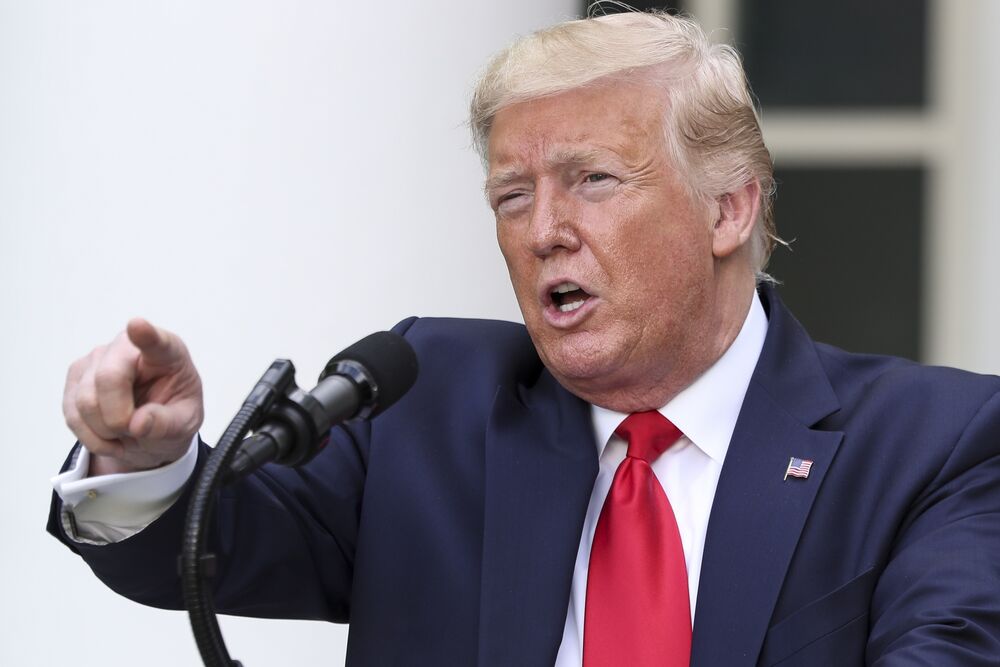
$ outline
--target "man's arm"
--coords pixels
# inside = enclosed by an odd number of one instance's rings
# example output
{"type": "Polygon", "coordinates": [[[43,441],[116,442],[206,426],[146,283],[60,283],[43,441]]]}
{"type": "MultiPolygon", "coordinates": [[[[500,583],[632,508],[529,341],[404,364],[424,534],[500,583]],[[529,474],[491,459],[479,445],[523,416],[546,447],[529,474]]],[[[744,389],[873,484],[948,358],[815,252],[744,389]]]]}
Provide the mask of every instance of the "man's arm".
{"type": "MultiPolygon", "coordinates": [[[[360,500],[365,478],[368,429],[365,423],[352,430],[334,429],[329,445],[303,470],[269,465],[221,491],[212,519],[208,550],[218,558],[213,597],[220,613],[272,617],[318,619],[341,622],[348,620],[352,575],[360,511],[360,500]]],[[[82,557],[103,582],[123,596],[151,606],[172,609],[182,608],[177,563],[191,486],[187,485],[178,499],[161,516],[140,531],[121,541],[105,544],[74,540],[64,524],[61,499],[54,495],[47,530],[82,557]]],[[[212,450],[203,444],[197,450],[196,476],[212,450]]]]}
{"type": "Polygon", "coordinates": [[[946,665],[995,665],[1000,655],[1000,392],[987,400],[968,424],[933,483],[915,498],[872,597],[870,632],[866,663],[882,667],[923,664],[946,665]]]}
{"type": "MultiPolygon", "coordinates": [[[[209,550],[217,557],[214,598],[220,613],[343,621],[348,619],[354,557],[367,464],[370,425],[364,423],[334,430],[327,448],[301,470],[269,465],[221,491],[210,524],[209,550]]],[[[157,479],[168,468],[185,465],[183,457],[161,468],[134,473],[151,462],[175,457],[177,448],[149,436],[173,438],[201,420],[200,380],[197,384],[197,397],[156,392],[146,386],[144,341],[133,337],[134,320],[125,334],[76,363],[70,372],[64,404],[68,422],[90,455],[104,451],[104,464],[89,466],[92,481],[96,471],[123,480],[144,476],[157,479]],[[152,413],[155,427],[143,430],[143,413],[152,413]],[[124,389],[131,382],[136,400],[131,404],[124,389]],[[116,475],[108,468],[134,470],[126,475],[116,475]],[[166,402],[151,406],[147,401],[157,397],[166,402]],[[112,397],[105,394],[106,387],[114,388],[112,397]],[[166,428],[178,424],[186,428],[166,428]]],[[[61,499],[54,493],[48,526],[50,532],[85,559],[97,576],[116,592],[145,604],[167,608],[181,608],[177,560],[191,485],[184,486],[179,497],[154,521],[118,541],[78,539],[61,499]]],[[[198,377],[179,339],[156,329],[158,345],[181,352],[170,366],[178,373],[198,377]]],[[[204,443],[187,455],[197,458],[192,475],[197,475],[211,451],[204,443]]],[[[151,379],[177,385],[162,375],[151,379]]],[[[75,484],[88,484],[81,474],[75,484]]],[[[402,334],[408,321],[396,329],[402,334]]]]}

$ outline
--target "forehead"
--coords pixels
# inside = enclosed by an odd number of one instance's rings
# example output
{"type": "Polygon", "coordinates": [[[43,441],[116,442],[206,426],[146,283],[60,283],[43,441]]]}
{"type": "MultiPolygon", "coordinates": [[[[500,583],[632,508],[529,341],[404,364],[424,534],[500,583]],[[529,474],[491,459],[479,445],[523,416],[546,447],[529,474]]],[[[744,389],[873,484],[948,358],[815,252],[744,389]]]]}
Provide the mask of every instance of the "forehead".
{"type": "Polygon", "coordinates": [[[556,94],[516,103],[503,108],[495,116],[489,138],[489,169],[491,176],[499,172],[535,164],[586,162],[602,158],[618,158],[627,163],[645,161],[651,152],[660,152],[664,143],[664,121],[665,93],[649,83],[632,81],[613,81],[594,84],[556,94]]]}

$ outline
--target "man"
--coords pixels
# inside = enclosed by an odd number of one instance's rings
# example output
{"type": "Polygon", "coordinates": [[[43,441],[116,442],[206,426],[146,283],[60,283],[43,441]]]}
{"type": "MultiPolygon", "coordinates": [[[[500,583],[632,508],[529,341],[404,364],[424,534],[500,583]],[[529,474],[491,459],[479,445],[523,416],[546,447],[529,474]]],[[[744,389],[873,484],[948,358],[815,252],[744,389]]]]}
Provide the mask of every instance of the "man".
{"type": "MultiPolygon", "coordinates": [[[[472,128],[488,169],[486,189],[497,219],[497,234],[526,325],[456,320],[407,320],[396,327],[416,348],[422,371],[412,392],[374,422],[334,430],[330,446],[302,470],[267,469],[225,490],[215,522],[216,601],[228,613],[351,621],[350,665],[602,665],[611,664],[774,665],[997,665],[1000,636],[1000,380],[879,357],[855,356],[811,341],[780,303],[762,273],[774,236],[770,214],[771,168],[737,56],[729,48],[711,45],[692,22],[660,14],[627,14],[562,24],[523,39],[494,59],[473,97],[472,128]]],[[[57,485],[49,527],[117,591],[151,605],[179,605],[175,564],[188,478],[207,452],[192,442],[201,420],[201,384],[180,339],[138,319],[120,337],[71,366],[63,408],[80,442],[57,485]],[[102,483],[107,472],[131,472],[124,482],[102,483]]]]}

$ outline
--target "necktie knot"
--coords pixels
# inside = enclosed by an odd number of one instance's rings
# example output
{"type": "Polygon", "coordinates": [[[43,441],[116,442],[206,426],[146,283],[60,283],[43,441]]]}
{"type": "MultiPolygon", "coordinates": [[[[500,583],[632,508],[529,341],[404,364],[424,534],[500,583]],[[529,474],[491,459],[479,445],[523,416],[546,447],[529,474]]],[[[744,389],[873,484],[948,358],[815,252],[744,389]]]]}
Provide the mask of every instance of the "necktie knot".
{"type": "Polygon", "coordinates": [[[682,435],[681,431],[671,422],[655,410],[630,414],[618,427],[615,432],[628,443],[627,456],[642,459],[651,464],[667,449],[675,443],[682,435]]]}

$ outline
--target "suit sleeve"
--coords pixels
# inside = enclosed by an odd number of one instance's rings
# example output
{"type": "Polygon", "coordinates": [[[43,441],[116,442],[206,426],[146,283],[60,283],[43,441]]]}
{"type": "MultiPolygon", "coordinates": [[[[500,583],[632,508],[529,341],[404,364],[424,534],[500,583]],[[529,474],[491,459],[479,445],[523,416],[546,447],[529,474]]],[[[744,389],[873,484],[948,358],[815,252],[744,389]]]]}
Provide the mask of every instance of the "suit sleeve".
{"type": "MultiPolygon", "coordinates": [[[[307,465],[293,469],[270,464],[223,490],[215,503],[208,548],[217,558],[214,592],[216,608],[221,613],[266,617],[310,619],[343,622],[349,621],[353,572],[373,425],[363,422],[333,429],[328,445],[307,465]]],[[[121,595],[144,604],[169,609],[182,608],[177,560],[191,488],[190,483],[176,503],[149,526],[128,538],[112,544],[99,545],[76,542],[69,537],[60,518],[61,502],[54,493],[47,530],[83,558],[102,581],[121,595]]],[[[202,444],[192,479],[196,479],[212,449],[202,444]]],[[[412,317],[393,329],[402,335],[413,322],[412,317]]]]}
{"type": "Polygon", "coordinates": [[[997,665],[1000,658],[1000,392],[985,402],[965,428],[934,481],[916,496],[897,536],[887,564],[875,590],[871,606],[871,623],[866,663],[880,667],[899,667],[913,665],[957,666],[997,665]]]}
{"type": "MultiPolygon", "coordinates": [[[[216,608],[222,613],[268,617],[299,618],[345,622],[349,619],[351,580],[365,474],[365,454],[358,433],[337,428],[325,451],[306,468],[299,470],[267,466],[244,480],[223,490],[215,505],[209,549],[219,559],[214,586],[216,608]]],[[[175,503],[149,527],[122,541],[104,545],[80,543],[69,538],[59,517],[62,502],[54,495],[47,530],[85,560],[97,576],[114,591],[137,602],[166,609],[179,609],[183,607],[177,565],[191,485],[175,503]]],[[[212,450],[201,445],[195,477],[212,450]]]]}

